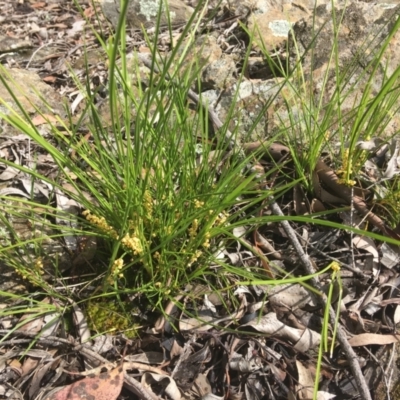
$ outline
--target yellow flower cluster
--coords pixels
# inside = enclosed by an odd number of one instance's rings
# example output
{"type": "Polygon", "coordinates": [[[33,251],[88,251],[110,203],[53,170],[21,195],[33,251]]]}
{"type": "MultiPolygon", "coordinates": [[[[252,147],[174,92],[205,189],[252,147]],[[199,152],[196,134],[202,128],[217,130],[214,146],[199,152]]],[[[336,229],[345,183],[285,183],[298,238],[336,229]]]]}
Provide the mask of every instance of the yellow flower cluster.
{"type": "Polygon", "coordinates": [[[34,267],[36,271],[37,272],[41,275],[45,274],[44,273],[43,268],[43,262],[41,257],[39,257],[36,261],[34,265],[34,267]]]}
{"type": "Polygon", "coordinates": [[[199,223],[198,219],[194,219],[191,226],[188,231],[189,235],[190,238],[194,238],[196,236],[199,225],[199,223]]]}
{"type": "Polygon", "coordinates": [[[192,256],[189,262],[188,266],[191,266],[194,262],[198,260],[198,258],[202,255],[202,251],[201,250],[197,250],[192,256]]]}
{"type": "Polygon", "coordinates": [[[209,248],[210,246],[210,234],[208,231],[205,235],[205,239],[203,243],[203,247],[205,248],[209,248]]]}
{"type": "Polygon", "coordinates": [[[92,214],[89,210],[85,210],[82,214],[91,223],[96,226],[101,230],[111,236],[112,238],[117,239],[119,238],[117,233],[113,227],[108,224],[104,217],[98,217],[92,214]]]}
{"type": "Polygon", "coordinates": [[[351,186],[355,186],[356,182],[355,180],[347,179],[338,179],[337,182],[338,184],[345,185],[351,187],[351,186]]]}
{"type": "Polygon", "coordinates": [[[117,277],[122,278],[123,276],[122,270],[124,263],[123,259],[121,258],[115,260],[111,268],[111,274],[113,277],[117,277]]]}
{"type": "Polygon", "coordinates": [[[224,211],[225,212],[220,213],[216,218],[214,222],[214,226],[215,225],[221,226],[225,224],[229,216],[229,214],[228,213],[224,211]]]}
{"type": "Polygon", "coordinates": [[[204,206],[204,202],[202,201],[200,201],[196,199],[195,201],[194,199],[194,204],[195,208],[200,208],[204,206]]]}
{"type": "MultiPolygon", "coordinates": [[[[229,215],[227,212],[222,212],[216,216],[210,226],[221,226],[225,225],[229,215]]],[[[194,219],[191,226],[188,230],[189,239],[193,239],[197,235],[199,227],[199,219],[194,219]]],[[[204,240],[202,244],[203,248],[208,249],[211,245],[210,243],[211,235],[209,231],[204,234],[204,240]]],[[[197,200],[195,200],[195,208],[200,207],[204,205],[204,203],[197,200]]],[[[197,260],[198,257],[193,258],[190,263],[190,264],[197,260]]],[[[213,214],[214,210],[209,210],[210,217],[213,214]]]]}
{"type": "Polygon", "coordinates": [[[121,241],[124,246],[129,249],[132,250],[133,254],[138,255],[142,254],[143,252],[143,247],[141,242],[139,238],[133,234],[129,235],[127,233],[121,241]]]}
{"type": "MultiPolygon", "coordinates": [[[[349,170],[350,174],[351,173],[359,167],[360,162],[358,160],[355,165],[353,165],[353,161],[350,156],[349,153],[349,149],[345,149],[343,156],[343,160],[342,167],[335,173],[340,177],[345,176],[349,170]]],[[[344,185],[349,186],[354,186],[356,183],[356,181],[352,180],[347,177],[343,178],[339,178],[337,182],[344,185]]]]}
{"type": "Polygon", "coordinates": [[[332,270],[335,272],[339,272],[341,269],[340,264],[337,262],[332,262],[331,265],[332,270]]]}
{"type": "Polygon", "coordinates": [[[43,267],[44,267],[42,257],[38,257],[33,266],[33,269],[28,269],[30,270],[16,268],[15,271],[23,280],[27,280],[32,284],[38,286],[42,285],[41,284],[37,282],[42,282],[40,277],[38,277],[45,274],[43,267]]]}
{"type": "Polygon", "coordinates": [[[151,194],[149,190],[144,191],[143,204],[146,211],[147,217],[148,218],[150,219],[152,215],[153,211],[153,200],[151,194]]]}

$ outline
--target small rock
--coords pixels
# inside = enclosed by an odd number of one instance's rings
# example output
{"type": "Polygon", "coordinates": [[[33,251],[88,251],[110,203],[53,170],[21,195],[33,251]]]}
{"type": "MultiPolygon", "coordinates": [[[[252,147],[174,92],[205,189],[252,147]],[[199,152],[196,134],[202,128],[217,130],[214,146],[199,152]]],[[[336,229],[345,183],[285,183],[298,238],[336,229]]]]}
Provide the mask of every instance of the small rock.
{"type": "MultiPolygon", "coordinates": [[[[26,113],[33,117],[41,113],[46,114],[56,114],[63,117],[65,113],[61,96],[52,87],[48,85],[33,71],[17,69],[6,69],[6,72],[0,71],[1,74],[8,84],[12,92],[26,113]],[[47,106],[43,100],[47,101],[47,106]]],[[[21,114],[18,110],[18,106],[9,92],[0,81],[0,98],[10,107],[21,114]]],[[[18,135],[21,131],[6,123],[5,120],[0,118],[0,134],[5,135],[18,135]]],[[[9,114],[9,108],[0,103],[0,113],[9,114]]]]}
{"type": "Polygon", "coordinates": [[[29,49],[33,47],[32,43],[28,40],[23,39],[19,38],[15,38],[3,35],[0,35],[0,53],[12,53],[17,52],[23,50],[29,49]]]}
{"type": "MultiPolygon", "coordinates": [[[[293,26],[293,35],[289,41],[289,50],[292,68],[301,56],[305,81],[312,81],[312,89],[316,99],[323,97],[323,104],[327,104],[337,90],[335,66],[335,61],[331,59],[335,37],[337,34],[339,72],[346,74],[346,81],[342,78],[342,88],[345,84],[344,92],[349,91],[341,103],[341,110],[343,115],[350,113],[359,102],[363,95],[367,82],[370,78],[370,74],[366,69],[370,64],[381,49],[383,43],[388,36],[391,28],[400,14],[400,7],[393,4],[380,3],[352,2],[347,7],[335,9],[337,20],[341,20],[340,29],[335,33],[332,17],[331,4],[318,6],[315,11],[315,16],[298,22],[293,26]],[[312,47],[313,51],[307,51],[312,47]]],[[[371,83],[371,98],[379,92],[382,86],[382,82],[390,76],[400,64],[400,32],[396,32],[392,38],[380,63],[382,67],[377,70],[371,83]]],[[[390,136],[398,131],[400,120],[395,114],[385,129],[385,133],[390,136]]]]}
{"type": "Polygon", "coordinates": [[[221,121],[226,121],[229,115],[230,119],[229,129],[238,133],[241,138],[245,141],[253,141],[265,138],[271,130],[273,121],[268,111],[272,106],[270,100],[276,98],[279,90],[279,85],[278,80],[272,80],[252,82],[244,79],[239,85],[235,84],[223,91],[217,90],[211,90],[207,91],[202,94],[203,99],[207,99],[208,103],[214,107],[221,121]],[[235,111],[233,115],[229,114],[230,107],[234,107],[235,111]],[[259,124],[253,126],[257,120],[259,124]],[[267,109],[263,113],[263,107],[267,109]]]}
{"type": "MultiPolygon", "coordinates": [[[[187,53],[182,66],[182,71],[189,67],[196,71],[200,70],[202,91],[212,89],[223,88],[234,83],[234,75],[236,71],[236,67],[235,63],[230,55],[223,54],[221,49],[217,42],[216,38],[210,35],[200,35],[187,53]]],[[[177,57],[178,59],[187,45],[182,45],[178,52],[177,57]]]]}
{"type": "MultiPolygon", "coordinates": [[[[160,8],[160,0],[129,0],[126,22],[129,28],[141,30],[143,28],[149,29],[156,26],[158,12],[160,8]]],[[[169,21],[171,22],[172,26],[176,25],[185,24],[190,18],[194,10],[190,7],[180,0],[168,0],[169,18],[165,15],[165,7],[163,4],[163,14],[161,17],[161,25],[168,25],[169,21]]],[[[112,24],[114,28],[116,28],[120,17],[120,11],[119,0],[102,0],[101,2],[103,13],[112,24]]]]}
{"type": "Polygon", "coordinates": [[[314,2],[309,0],[291,1],[259,0],[254,5],[253,12],[249,20],[249,31],[255,33],[253,46],[258,49],[265,47],[266,50],[270,52],[282,47],[287,40],[292,25],[303,18],[308,18],[312,13],[314,2]]]}
{"type": "MultiPolygon", "coordinates": [[[[9,85],[12,92],[16,97],[24,109],[29,114],[35,114],[37,110],[43,113],[49,113],[49,108],[42,99],[46,99],[47,104],[49,105],[53,112],[61,115],[64,113],[61,96],[50,86],[43,82],[39,75],[32,71],[17,69],[7,69],[6,73],[1,72],[1,73],[9,85]]],[[[17,109],[17,105],[7,89],[0,83],[0,98],[15,109],[17,109]]],[[[0,110],[3,112],[8,113],[8,111],[4,106],[0,105],[0,110]]]]}
{"type": "Polygon", "coordinates": [[[204,90],[214,89],[219,88],[224,88],[231,85],[235,79],[236,67],[235,63],[230,56],[224,54],[218,59],[214,61],[209,63],[204,69],[201,76],[202,88],[204,90]]]}

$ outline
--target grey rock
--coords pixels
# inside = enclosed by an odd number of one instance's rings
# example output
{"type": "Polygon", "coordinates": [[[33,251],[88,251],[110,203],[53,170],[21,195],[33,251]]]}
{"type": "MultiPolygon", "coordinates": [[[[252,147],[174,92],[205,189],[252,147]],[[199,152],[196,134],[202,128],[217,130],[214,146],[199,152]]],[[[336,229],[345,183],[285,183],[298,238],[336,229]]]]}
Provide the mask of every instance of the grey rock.
{"type": "Polygon", "coordinates": [[[301,19],[306,18],[311,15],[314,1],[308,0],[293,1],[257,0],[254,5],[253,12],[249,22],[249,31],[254,33],[254,48],[264,48],[268,51],[272,51],[283,46],[286,42],[292,25],[301,19]]]}
{"type": "Polygon", "coordinates": [[[229,115],[229,111],[232,106],[235,111],[233,115],[230,119],[229,128],[232,132],[236,132],[243,141],[251,141],[258,140],[270,135],[274,127],[274,120],[271,113],[268,111],[272,109],[273,100],[278,95],[280,84],[279,79],[275,80],[271,79],[266,81],[253,81],[245,80],[240,83],[235,84],[223,91],[219,90],[210,90],[203,93],[202,97],[207,99],[208,103],[213,106],[222,121],[226,121],[229,115]]]}
{"type": "MultiPolygon", "coordinates": [[[[348,91],[347,97],[343,99],[341,106],[343,115],[353,110],[361,98],[372,69],[371,63],[380,50],[383,42],[387,37],[396,19],[400,14],[400,7],[394,4],[354,2],[345,7],[339,5],[336,10],[337,20],[341,20],[341,24],[336,34],[333,24],[331,5],[322,5],[316,8],[314,17],[302,20],[296,23],[293,28],[293,34],[289,40],[289,50],[292,68],[301,59],[305,81],[312,82],[312,90],[316,99],[322,98],[324,104],[328,103],[337,89],[337,74],[335,70],[335,61],[331,59],[335,38],[337,34],[338,56],[337,60],[339,72],[345,75],[345,79],[341,84],[344,91],[348,91]]],[[[396,32],[392,38],[372,82],[371,98],[375,97],[381,88],[383,83],[396,69],[400,64],[400,32],[396,32]]],[[[386,130],[387,135],[394,134],[400,123],[397,116],[393,116],[386,130]]]]}
{"type": "MultiPolygon", "coordinates": [[[[49,115],[58,115],[63,117],[65,114],[62,97],[55,89],[44,82],[37,73],[28,70],[14,69],[9,69],[4,66],[5,70],[0,70],[0,74],[6,81],[10,89],[23,109],[29,116],[34,117],[41,113],[49,115]]],[[[6,114],[10,114],[10,108],[20,114],[19,106],[0,80],[0,98],[4,103],[0,103],[0,112],[6,114]]],[[[20,131],[7,123],[0,117],[0,135],[10,135],[12,136],[20,134],[20,131]]],[[[49,129],[43,126],[39,128],[44,136],[49,133],[49,129]]]]}
{"type": "MultiPolygon", "coordinates": [[[[128,7],[127,17],[126,21],[129,28],[141,30],[143,28],[148,29],[156,26],[158,13],[160,9],[160,0],[130,0],[128,7]]],[[[173,26],[176,25],[185,24],[190,18],[193,12],[193,9],[180,0],[168,0],[169,18],[166,14],[165,6],[163,4],[163,12],[161,16],[160,24],[166,26],[170,21],[173,26]]],[[[101,2],[103,13],[116,29],[120,15],[120,4],[119,0],[102,0],[101,2]]]]}
{"type": "MultiPolygon", "coordinates": [[[[286,1],[260,0],[256,3],[251,23],[263,27],[256,38],[264,40],[266,51],[272,51],[277,48],[289,49],[289,56],[292,69],[301,59],[304,81],[309,83],[316,100],[322,97],[322,105],[327,104],[331,99],[336,89],[334,63],[329,64],[334,42],[334,34],[331,3],[326,1],[318,1],[314,7],[313,2],[305,0],[301,3],[286,1]],[[279,35],[279,21],[293,26],[279,35]],[[328,82],[323,84],[327,72],[328,82]],[[312,52],[307,51],[312,46],[312,52]]],[[[343,1],[337,2],[336,16],[338,21],[343,11],[342,23],[338,34],[339,56],[339,72],[347,74],[347,89],[349,93],[340,106],[344,116],[348,113],[359,103],[369,76],[366,67],[377,53],[383,40],[387,38],[395,19],[400,13],[399,1],[395,0],[391,3],[381,2],[368,3],[364,2],[347,3],[343,1]]],[[[221,120],[225,120],[229,108],[235,100],[235,90],[239,90],[235,106],[238,111],[231,120],[230,130],[236,126],[242,135],[246,134],[258,117],[260,110],[266,109],[252,135],[252,139],[259,139],[266,136],[270,137],[277,131],[287,125],[297,124],[297,130],[305,128],[304,112],[298,93],[289,85],[285,85],[282,91],[278,93],[279,85],[285,82],[277,77],[270,80],[267,71],[261,75],[268,78],[260,81],[256,79],[246,80],[227,89],[220,94],[217,108],[221,120]]],[[[377,94],[381,87],[385,76],[390,76],[400,64],[400,32],[394,35],[382,60],[381,67],[372,83],[371,98],[377,94]]],[[[385,129],[386,135],[392,135],[400,128],[400,119],[399,115],[392,115],[385,129]]],[[[254,78],[250,74],[255,63],[262,66],[262,58],[254,58],[249,60],[247,77],[254,78]]],[[[216,90],[209,93],[210,100],[218,97],[216,90]]]]}
{"type": "Polygon", "coordinates": [[[12,53],[29,49],[33,47],[32,43],[29,40],[18,38],[9,37],[4,35],[0,35],[0,54],[7,53],[12,53]]]}
{"type": "MultiPolygon", "coordinates": [[[[190,67],[196,74],[196,78],[200,75],[201,87],[201,91],[222,88],[230,86],[234,83],[234,75],[236,71],[236,66],[231,56],[223,53],[220,46],[217,42],[217,39],[211,35],[200,35],[194,42],[186,53],[184,60],[179,68],[183,71],[190,67]]],[[[187,44],[185,44],[177,51],[177,59],[179,59],[187,44]]]]}
{"type": "MultiPolygon", "coordinates": [[[[6,69],[5,73],[1,69],[0,73],[5,79],[11,90],[27,113],[33,115],[38,110],[43,113],[49,113],[50,110],[55,113],[60,115],[64,113],[62,100],[60,95],[50,86],[43,82],[39,75],[33,71],[18,69],[6,69]],[[47,104],[42,100],[45,99],[47,104]]],[[[17,110],[17,105],[10,93],[0,82],[0,98],[15,110],[17,110]]],[[[8,114],[8,109],[0,104],[0,110],[8,114]]]]}
{"type": "Polygon", "coordinates": [[[202,72],[201,79],[203,90],[206,90],[218,88],[224,88],[228,86],[232,85],[235,79],[234,75],[236,71],[236,67],[235,63],[230,56],[226,55],[222,55],[219,59],[215,60],[210,63],[204,68],[202,72]]]}

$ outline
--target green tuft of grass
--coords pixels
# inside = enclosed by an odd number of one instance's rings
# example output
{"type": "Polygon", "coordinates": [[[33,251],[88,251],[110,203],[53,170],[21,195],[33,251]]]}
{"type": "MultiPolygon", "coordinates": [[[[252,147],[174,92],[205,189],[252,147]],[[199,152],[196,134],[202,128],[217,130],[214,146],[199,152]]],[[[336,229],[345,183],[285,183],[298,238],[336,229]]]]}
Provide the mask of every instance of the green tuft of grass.
{"type": "MultiPolygon", "coordinates": [[[[254,155],[246,156],[235,143],[239,143],[239,131],[230,132],[226,123],[220,126],[215,136],[210,125],[207,105],[190,107],[188,97],[189,89],[199,89],[199,102],[203,104],[197,72],[201,66],[195,61],[189,65],[186,60],[195,42],[195,35],[203,10],[200,5],[180,36],[168,54],[162,54],[157,48],[158,35],[146,37],[151,53],[152,66],[144,75],[139,60],[129,61],[126,56],[125,25],[123,16],[114,37],[105,42],[98,37],[108,57],[109,77],[108,120],[96,106],[96,94],[91,91],[89,81],[84,85],[76,81],[85,102],[84,110],[78,121],[58,119],[57,124],[50,122],[53,140],[44,139],[14,95],[20,110],[9,109],[1,117],[25,134],[51,156],[58,169],[57,178],[48,178],[35,169],[8,163],[38,181],[44,181],[58,192],[74,200],[81,208],[78,214],[65,214],[62,228],[51,218],[35,215],[34,198],[24,203],[32,207],[31,220],[39,219],[55,230],[47,236],[52,239],[68,236],[97,238],[97,251],[87,270],[103,278],[94,280],[95,288],[108,298],[115,297],[122,303],[126,296],[141,295],[154,307],[162,309],[164,302],[195,282],[206,284],[210,291],[232,291],[237,281],[264,278],[263,269],[247,270],[240,266],[225,265],[219,258],[222,251],[230,248],[237,239],[233,232],[235,228],[244,227],[248,235],[259,223],[267,221],[260,213],[271,195],[276,196],[288,190],[292,184],[276,187],[272,190],[261,190],[259,182],[273,175],[273,170],[260,174],[250,168],[254,155]],[[89,128],[90,136],[83,138],[78,129],[84,126],[89,128]]],[[[10,245],[1,257],[35,286],[51,287],[39,266],[46,261],[39,238],[21,239],[9,224],[10,245]],[[28,246],[34,242],[37,252],[28,252],[28,246]],[[22,248],[27,256],[22,261],[18,254],[22,248]]],[[[49,215],[59,215],[54,191],[44,206],[49,215]]],[[[68,272],[52,259],[53,279],[67,277],[68,272]]],[[[7,212],[15,215],[20,211],[8,207],[7,212]]],[[[233,116],[235,109],[234,102],[228,114],[233,116]]],[[[122,17],[126,11],[127,2],[123,2],[122,17]]],[[[240,140],[247,140],[241,133],[240,140]]],[[[0,77],[6,87],[7,81],[0,77]]]]}

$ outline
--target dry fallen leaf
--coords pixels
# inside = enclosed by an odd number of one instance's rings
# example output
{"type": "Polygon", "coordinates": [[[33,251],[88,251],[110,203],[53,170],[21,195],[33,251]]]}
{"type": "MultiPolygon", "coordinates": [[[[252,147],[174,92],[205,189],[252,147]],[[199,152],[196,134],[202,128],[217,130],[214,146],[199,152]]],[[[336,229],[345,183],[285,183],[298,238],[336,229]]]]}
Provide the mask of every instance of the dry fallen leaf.
{"type": "Polygon", "coordinates": [[[42,115],[37,115],[30,121],[32,122],[34,126],[39,126],[43,124],[50,123],[54,123],[58,121],[56,117],[52,115],[44,114],[42,115]]]}
{"type": "Polygon", "coordinates": [[[285,340],[290,341],[293,345],[294,349],[300,351],[305,352],[310,348],[314,348],[320,343],[321,335],[317,332],[308,329],[297,329],[286,325],[277,319],[276,313],[270,312],[261,318],[253,320],[248,323],[242,325],[242,327],[251,327],[259,332],[285,340]]]}
{"type": "Polygon", "coordinates": [[[57,81],[57,77],[56,76],[48,75],[50,76],[43,77],[42,80],[47,83],[55,83],[57,81]]]}
{"type": "Polygon", "coordinates": [[[383,345],[395,343],[400,340],[400,335],[390,334],[386,335],[370,333],[364,333],[352,337],[349,341],[349,344],[354,347],[358,346],[375,345],[383,345]]]}
{"type": "Polygon", "coordinates": [[[35,3],[30,5],[30,7],[38,9],[42,8],[46,6],[46,2],[37,2],[35,3]]]}
{"type": "Polygon", "coordinates": [[[315,376],[310,369],[305,367],[299,360],[296,360],[296,364],[299,378],[298,379],[298,389],[297,391],[299,399],[305,399],[312,398],[313,396],[315,376]]]}
{"type": "Polygon", "coordinates": [[[90,399],[90,398],[98,400],[116,400],[121,391],[124,379],[124,375],[123,366],[121,365],[110,371],[102,373],[94,377],[88,377],[67,386],[45,398],[44,400],[80,400],[85,398],[90,399]]]}
{"type": "Polygon", "coordinates": [[[143,386],[152,391],[152,385],[156,383],[160,384],[163,388],[166,394],[173,400],[180,400],[182,397],[175,380],[168,376],[162,375],[158,375],[153,373],[145,372],[142,377],[141,382],[143,386]]]}

